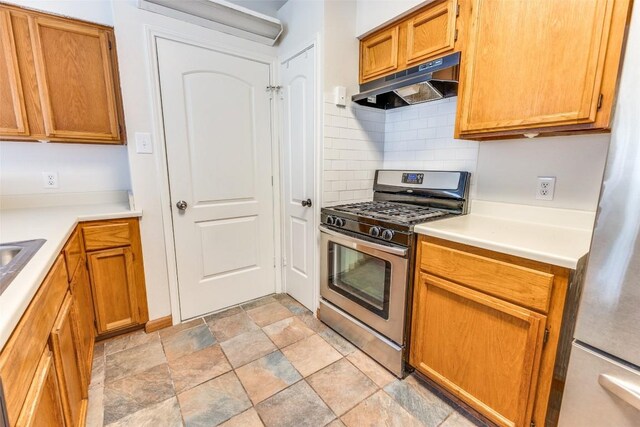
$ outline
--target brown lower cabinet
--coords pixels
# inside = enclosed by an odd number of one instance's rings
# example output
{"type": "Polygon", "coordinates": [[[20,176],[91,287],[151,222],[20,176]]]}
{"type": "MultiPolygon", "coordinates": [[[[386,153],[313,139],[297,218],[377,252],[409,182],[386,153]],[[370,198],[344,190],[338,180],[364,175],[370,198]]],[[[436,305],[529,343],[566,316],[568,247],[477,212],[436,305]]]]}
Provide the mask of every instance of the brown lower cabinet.
{"type": "Polygon", "coordinates": [[[544,426],[568,283],[569,270],[438,239],[421,236],[419,242],[413,300],[410,363],[414,368],[499,426],[544,426]]]}
{"type": "Polygon", "coordinates": [[[50,337],[50,344],[54,359],[66,426],[78,426],[84,424],[86,413],[86,388],[83,380],[81,352],[78,330],[78,321],[74,305],[74,300],[68,293],[59,312],[50,337]]]}
{"type": "Polygon", "coordinates": [[[94,341],[100,333],[114,334],[129,331],[133,327],[142,327],[148,319],[141,248],[137,218],[81,223],[72,235],[38,290],[0,354],[0,377],[2,377],[10,426],[30,426],[75,427],[85,425],[88,391],[92,366],[94,341]],[[97,250],[87,252],[85,247],[95,249],[96,238],[106,243],[97,250]],[[118,230],[118,238],[113,238],[113,230],[118,230]],[[112,234],[101,235],[104,230],[112,234]],[[122,234],[123,226],[128,232],[122,234]],[[90,277],[87,264],[91,270],[90,277]]]}
{"type": "Polygon", "coordinates": [[[15,425],[16,427],[39,426],[47,426],[56,427],[65,425],[65,420],[58,387],[57,372],[53,361],[53,357],[48,347],[46,347],[41,357],[37,368],[22,411],[15,425]]]}

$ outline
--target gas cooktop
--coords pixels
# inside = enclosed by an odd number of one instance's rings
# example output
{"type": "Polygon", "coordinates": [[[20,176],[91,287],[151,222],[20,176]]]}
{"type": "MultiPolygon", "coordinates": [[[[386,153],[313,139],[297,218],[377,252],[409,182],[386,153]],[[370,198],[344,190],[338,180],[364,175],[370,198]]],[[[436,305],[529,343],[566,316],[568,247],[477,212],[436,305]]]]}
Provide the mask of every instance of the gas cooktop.
{"type": "Polygon", "coordinates": [[[358,203],[335,206],[329,209],[339,212],[347,213],[355,215],[363,219],[368,218],[395,222],[399,224],[413,225],[431,220],[443,216],[450,215],[445,211],[423,206],[395,202],[375,201],[358,203]]]}

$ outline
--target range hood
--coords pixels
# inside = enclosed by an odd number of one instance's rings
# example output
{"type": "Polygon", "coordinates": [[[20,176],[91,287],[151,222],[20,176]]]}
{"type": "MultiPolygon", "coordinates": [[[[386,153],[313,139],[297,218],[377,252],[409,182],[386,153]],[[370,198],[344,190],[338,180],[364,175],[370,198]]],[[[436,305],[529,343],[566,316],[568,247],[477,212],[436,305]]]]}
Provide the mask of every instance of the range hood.
{"type": "Polygon", "coordinates": [[[460,57],[460,51],[413,67],[391,75],[360,85],[361,93],[352,96],[352,101],[362,105],[382,109],[391,109],[451,97],[457,95],[460,57]]]}
{"type": "Polygon", "coordinates": [[[282,23],[277,19],[234,4],[224,0],[138,0],[138,5],[140,9],[146,10],[233,35],[268,45],[273,46],[283,31],[282,23]]]}

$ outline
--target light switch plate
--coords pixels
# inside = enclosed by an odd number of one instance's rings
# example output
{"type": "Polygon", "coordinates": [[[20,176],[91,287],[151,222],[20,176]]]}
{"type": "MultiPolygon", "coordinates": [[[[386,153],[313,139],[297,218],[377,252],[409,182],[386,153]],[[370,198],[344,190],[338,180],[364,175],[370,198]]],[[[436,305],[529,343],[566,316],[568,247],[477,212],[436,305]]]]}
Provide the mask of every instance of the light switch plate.
{"type": "Polygon", "coordinates": [[[142,154],[149,154],[153,153],[152,141],[150,133],[140,132],[136,132],[135,134],[136,148],[136,152],[142,154]]]}

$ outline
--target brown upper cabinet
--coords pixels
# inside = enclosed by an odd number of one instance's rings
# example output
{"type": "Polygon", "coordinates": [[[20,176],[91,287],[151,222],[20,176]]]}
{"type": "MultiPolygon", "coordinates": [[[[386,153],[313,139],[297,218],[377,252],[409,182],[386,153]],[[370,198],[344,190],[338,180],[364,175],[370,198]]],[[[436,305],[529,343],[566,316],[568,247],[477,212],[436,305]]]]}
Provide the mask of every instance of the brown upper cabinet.
{"type": "Polygon", "coordinates": [[[360,84],[371,80],[412,67],[420,63],[455,50],[456,34],[457,2],[453,0],[445,0],[433,3],[413,13],[407,17],[362,39],[360,43],[360,84]]]}
{"type": "Polygon", "coordinates": [[[457,134],[463,138],[477,139],[501,137],[515,134],[609,129],[621,53],[630,4],[630,0],[554,0],[532,1],[475,0],[461,69],[457,122],[457,134]]]}
{"type": "Polygon", "coordinates": [[[59,142],[124,143],[123,118],[113,28],[74,20],[0,4],[0,140],[47,140],[59,142]]]}

